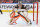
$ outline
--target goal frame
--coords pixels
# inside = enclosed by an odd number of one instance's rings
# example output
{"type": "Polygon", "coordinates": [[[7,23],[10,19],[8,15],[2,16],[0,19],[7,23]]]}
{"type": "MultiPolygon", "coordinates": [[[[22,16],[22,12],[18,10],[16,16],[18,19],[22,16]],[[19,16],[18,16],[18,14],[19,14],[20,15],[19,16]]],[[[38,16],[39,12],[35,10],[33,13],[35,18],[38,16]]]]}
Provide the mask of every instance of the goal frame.
{"type": "Polygon", "coordinates": [[[38,2],[34,2],[33,5],[33,22],[34,20],[34,4],[37,3],[37,13],[36,24],[38,24],[38,2]]]}

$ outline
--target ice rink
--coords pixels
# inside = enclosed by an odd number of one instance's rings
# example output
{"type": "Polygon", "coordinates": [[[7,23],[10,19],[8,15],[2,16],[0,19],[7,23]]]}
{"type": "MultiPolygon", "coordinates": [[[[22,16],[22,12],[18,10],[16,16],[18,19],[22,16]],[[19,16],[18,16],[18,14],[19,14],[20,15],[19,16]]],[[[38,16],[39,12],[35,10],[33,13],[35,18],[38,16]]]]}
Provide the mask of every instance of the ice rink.
{"type": "Polygon", "coordinates": [[[32,20],[32,25],[18,25],[20,24],[14,25],[9,25],[8,22],[9,24],[10,14],[9,12],[3,12],[3,14],[0,14],[0,27],[40,27],[40,12],[38,15],[38,26],[36,23],[36,12],[35,15],[35,21],[33,23],[33,13],[28,13],[29,18],[28,16],[28,18],[32,20]]]}

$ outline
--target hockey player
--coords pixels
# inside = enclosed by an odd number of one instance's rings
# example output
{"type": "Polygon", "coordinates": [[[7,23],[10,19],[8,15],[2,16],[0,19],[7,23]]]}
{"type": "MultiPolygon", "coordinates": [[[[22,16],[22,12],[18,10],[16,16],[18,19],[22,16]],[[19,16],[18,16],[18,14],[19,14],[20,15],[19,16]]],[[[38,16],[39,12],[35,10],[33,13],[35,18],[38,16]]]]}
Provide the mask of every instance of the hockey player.
{"type": "MultiPolygon", "coordinates": [[[[19,3],[18,1],[18,5],[14,8],[20,9],[27,9],[23,6],[25,5],[22,5],[21,0],[19,3]]],[[[14,15],[15,17],[14,9],[13,10],[13,14],[11,14],[11,18],[12,18],[10,22],[10,24],[13,24],[14,21],[16,24],[15,19],[14,15]]],[[[26,21],[29,22],[30,21],[31,22],[27,17],[26,21]]],[[[20,12],[18,12],[19,17],[20,16],[20,12]]],[[[23,11],[22,10],[22,12],[23,12],[23,11]]],[[[30,22],[30,24],[31,24],[31,23],[30,22]]]]}

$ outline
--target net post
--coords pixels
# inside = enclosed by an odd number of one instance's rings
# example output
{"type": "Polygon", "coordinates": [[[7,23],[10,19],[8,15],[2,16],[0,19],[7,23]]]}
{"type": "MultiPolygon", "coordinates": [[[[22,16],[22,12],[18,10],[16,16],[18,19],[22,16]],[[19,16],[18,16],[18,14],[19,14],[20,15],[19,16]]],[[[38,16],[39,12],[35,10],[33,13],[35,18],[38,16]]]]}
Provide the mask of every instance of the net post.
{"type": "Polygon", "coordinates": [[[34,2],[33,5],[33,22],[34,20],[34,3],[37,3],[37,13],[36,24],[38,24],[38,2],[34,2]]]}
{"type": "Polygon", "coordinates": [[[38,1],[37,4],[37,13],[36,24],[38,24],[38,1]]]}
{"type": "Polygon", "coordinates": [[[33,22],[34,20],[34,2],[33,4],[33,22]]]}

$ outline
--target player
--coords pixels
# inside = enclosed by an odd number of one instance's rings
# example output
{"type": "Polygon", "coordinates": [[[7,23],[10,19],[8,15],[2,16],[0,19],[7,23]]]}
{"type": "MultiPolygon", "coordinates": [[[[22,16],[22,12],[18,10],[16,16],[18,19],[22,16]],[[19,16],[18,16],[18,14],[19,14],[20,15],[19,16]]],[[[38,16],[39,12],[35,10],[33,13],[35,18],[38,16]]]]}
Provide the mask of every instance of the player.
{"type": "MultiPolygon", "coordinates": [[[[24,5],[22,5],[21,1],[20,2],[18,2],[18,5],[15,8],[17,8],[17,9],[27,9],[24,7],[24,5]]],[[[13,15],[14,13],[12,14],[13,16],[11,17],[13,19],[11,21],[12,24],[14,22],[14,17],[15,15],[13,15]]],[[[18,12],[19,14],[20,12],[18,12]]],[[[18,15],[21,16],[18,14],[18,15]]],[[[14,12],[14,10],[13,11],[14,12]]],[[[23,11],[22,11],[23,12],[23,11]]],[[[31,21],[30,21],[31,22],[31,21]]],[[[31,23],[30,24],[31,24],[31,23]]]]}

